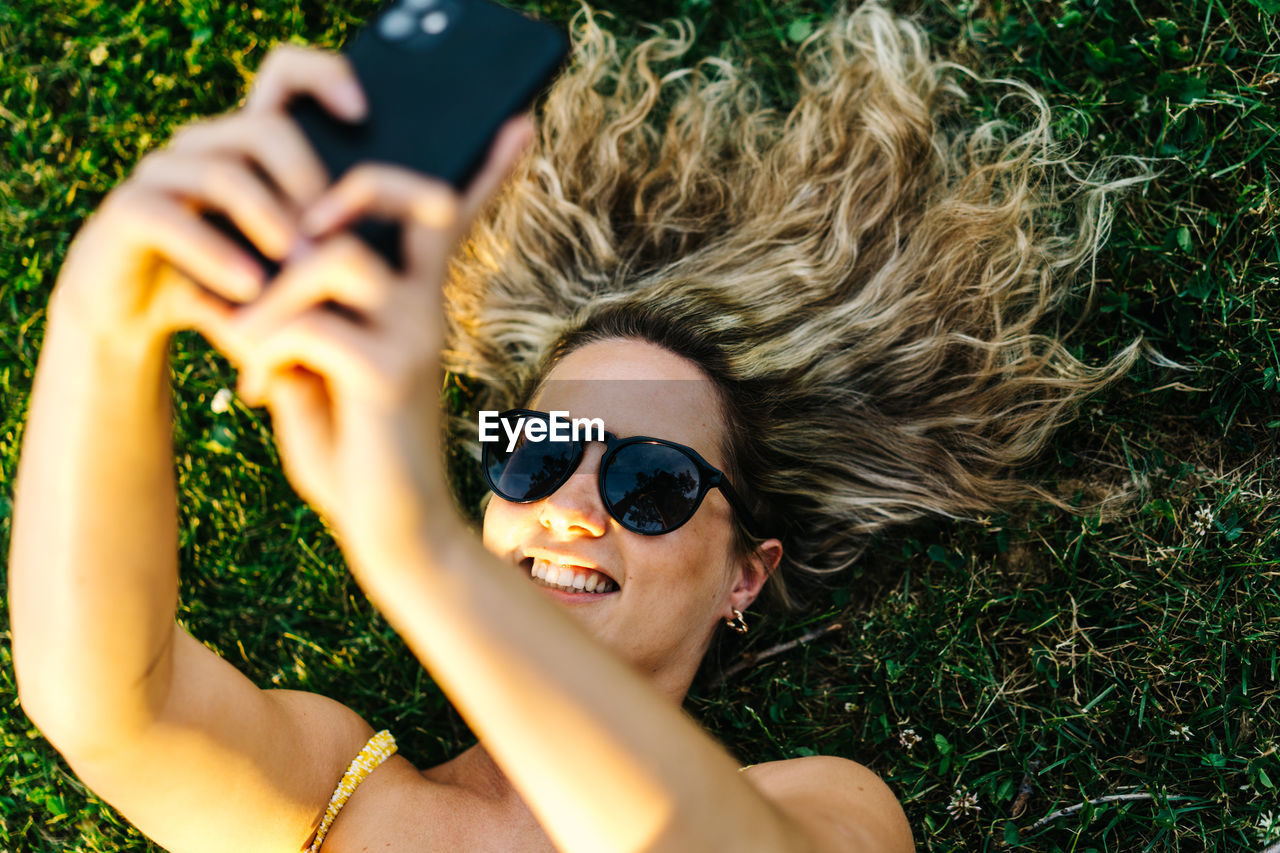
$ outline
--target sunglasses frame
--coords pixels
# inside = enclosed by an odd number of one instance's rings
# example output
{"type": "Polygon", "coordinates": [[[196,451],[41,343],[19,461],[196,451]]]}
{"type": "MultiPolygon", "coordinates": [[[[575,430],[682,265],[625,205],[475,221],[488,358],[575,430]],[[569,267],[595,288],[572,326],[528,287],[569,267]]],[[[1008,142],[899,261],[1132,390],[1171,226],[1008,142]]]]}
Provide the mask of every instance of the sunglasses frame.
{"type": "MultiPolygon", "coordinates": [[[[731,485],[726,475],[709,463],[693,448],[669,440],[646,436],[631,436],[621,439],[610,432],[604,431],[606,450],[599,464],[597,474],[597,489],[602,502],[610,516],[628,531],[647,536],[663,535],[677,530],[691,519],[700,507],[707,493],[715,488],[719,489],[752,535],[760,538],[759,525],[731,485]],[[687,515],[666,529],[655,531],[636,530],[616,514],[606,492],[605,479],[610,462],[622,449],[637,444],[659,445],[674,449],[682,454],[693,463],[699,474],[698,492],[687,515]]],[[[490,474],[490,446],[496,442],[483,442],[481,466],[484,479],[495,495],[511,503],[531,503],[550,497],[578,470],[585,452],[585,442],[571,438],[572,460],[562,475],[541,493],[522,499],[508,498],[497,486],[490,474]]],[[[499,419],[520,416],[535,416],[550,424],[550,413],[520,408],[500,412],[499,419]]]]}

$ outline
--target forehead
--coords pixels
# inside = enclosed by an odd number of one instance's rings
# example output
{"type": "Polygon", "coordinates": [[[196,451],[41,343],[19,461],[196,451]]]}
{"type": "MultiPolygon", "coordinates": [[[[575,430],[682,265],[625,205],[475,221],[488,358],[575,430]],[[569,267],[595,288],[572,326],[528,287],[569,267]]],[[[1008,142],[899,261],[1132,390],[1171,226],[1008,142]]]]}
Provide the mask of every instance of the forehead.
{"type": "Polygon", "coordinates": [[[529,407],[544,411],[567,410],[572,418],[601,418],[606,429],[621,438],[636,435],[661,438],[690,446],[718,468],[725,465],[719,446],[723,431],[714,385],[697,365],[661,347],[647,342],[628,340],[609,340],[590,343],[565,356],[551,371],[529,407]]]}

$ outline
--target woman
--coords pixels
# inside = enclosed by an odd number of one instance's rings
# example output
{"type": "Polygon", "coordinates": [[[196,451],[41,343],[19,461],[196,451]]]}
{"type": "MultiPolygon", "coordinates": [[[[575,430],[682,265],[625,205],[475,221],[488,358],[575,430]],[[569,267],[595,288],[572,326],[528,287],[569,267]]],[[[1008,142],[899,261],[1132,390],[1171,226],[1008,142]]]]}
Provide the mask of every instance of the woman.
{"type": "Polygon", "coordinates": [[[1062,292],[1058,282],[1091,256],[1102,230],[1102,181],[1044,181],[1057,167],[1045,118],[1013,141],[988,124],[944,135],[936,128],[955,86],[915,29],[872,4],[836,17],[812,39],[801,102],[782,125],[725,63],[718,78],[653,74],[648,62],[680,55],[690,38],[651,38],[624,61],[588,13],[576,37],[576,65],[547,95],[536,144],[528,118],[509,123],[465,197],[392,167],[362,166],[332,186],[281,107],[306,91],[339,116],[359,116],[362,99],[340,57],[292,48],[271,53],[243,110],[184,130],[113,192],[74,240],[54,291],[20,466],[10,562],[14,655],[23,706],[87,784],[169,850],[912,850],[911,833],[892,791],[862,765],[823,755],[741,768],[678,707],[716,631],[745,628],[743,613],[766,587],[790,604],[797,582],[850,564],[873,532],[924,512],[971,513],[1039,491],[1008,478],[1084,395],[1125,369],[1133,349],[1101,371],[1079,364],[1057,340],[1030,332],[1062,292]],[[244,400],[269,406],[287,477],[332,526],[355,578],[465,717],[480,743],[445,764],[419,771],[349,708],[318,695],[258,688],[175,624],[177,559],[166,353],[170,333],[196,327],[239,366],[244,400]],[[484,457],[498,496],[487,504],[481,543],[456,514],[434,437],[444,430],[437,398],[443,364],[481,379],[480,406],[598,417],[612,435],[545,458],[550,476],[540,487],[503,478],[517,463],[492,450],[484,457]],[[636,516],[607,473],[641,443],[654,473],[693,481],[690,490],[653,487],[677,512],[636,516]],[[406,221],[406,270],[392,271],[344,229],[368,214],[406,221]],[[289,263],[264,293],[259,270],[193,211],[222,210],[267,254],[289,263]],[[678,94],[656,164],[646,159],[655,135],[643,122],[672,85],[678,94]],[[1071,200],[1089,201],[1078,223],[1055,223],[1051,212],[1071,200]]]}

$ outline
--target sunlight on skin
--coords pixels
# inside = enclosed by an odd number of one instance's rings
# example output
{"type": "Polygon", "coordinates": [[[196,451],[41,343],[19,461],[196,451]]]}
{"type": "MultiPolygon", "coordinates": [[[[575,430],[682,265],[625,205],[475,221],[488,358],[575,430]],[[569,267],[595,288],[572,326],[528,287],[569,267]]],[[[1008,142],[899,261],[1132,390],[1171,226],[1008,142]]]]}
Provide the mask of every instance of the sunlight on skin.
{"type": "MultiPolygon", "coordinates": [[[[732,614],[731,592],[737,579],[732,558],[732,509],[718,489],[710,490],[692,518],[679,529],[660,536],[643,536],[626,530],[607,514],[595,482],[604,444],[590,443],[578,469],[551,497],[521,505],[494,497],[487,506],[484,523],[484,543],[489,550],[520,568],[526,546],[581,558],[605,570],[621,587],[616,593],[595,598],[584,596],[564,603],[585,628],[636,668],[674,702],[681,702],[718,623],[732,614]]],[[[725,461],[718,449],[721,427],[710,381],[695,364],[648,342],[614,340],[592,343],[568,355],[553,371],[531,407],[545,411],[568,410],[572,417],[599,417],[616,436],[645,435],[668,439],[695,448],[709,463],[723,470],[725,461]]]]}
{"type": "MultiPolygon", "coordinates": [[[[482,543],[446,519],[407,553],[386,553],[378,543],[352,548],[352,572],[457,707],[481,742],[449,763],[452,768],[424,774],[430,781],[494,779],[499,799],[515,792],[560,850],[651,850],[669,843],[704,850],[717,839],[762,840],[774,849],[791,849],[801,831],[741,775],[731,756],[683,712],[681,704],[714,632],[737,609],[747,608],[765,579],[734,558],[732,512],[720,490],[711,490],[685,525],[661,536],[644,536],[624,529],[605,512],[594,478],[604,447],[594,442],[577,472],[549,497],[526,505],[493,499],[487,510],[482,543]],[[598,566],[618,584],[618,589],[588,597],[540,586],[522,564],[531,548],[570,563],[598,566]]],[[[709,381],[695,365],[653,344],[613,339],[589,345],[565,358],[533,405],[598,418],[620,437],[642,433],[688,445],[718,468],[726,464],[716,447],[722,430],[709,381]]],[[[766,546],[781,555],[777,539],[766,546]]]]}

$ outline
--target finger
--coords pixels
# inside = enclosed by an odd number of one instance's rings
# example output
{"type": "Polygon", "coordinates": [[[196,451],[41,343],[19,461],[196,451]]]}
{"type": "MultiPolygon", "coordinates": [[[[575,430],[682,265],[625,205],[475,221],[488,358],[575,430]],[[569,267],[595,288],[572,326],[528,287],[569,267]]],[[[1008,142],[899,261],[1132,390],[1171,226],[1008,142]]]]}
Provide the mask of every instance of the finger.
{"type": "Polygon", "coordinates": [[[253,160],[296,207],[304,207],[320,195],[329,182],[328,170],[296,123],[287,116],[277,113],[239,111],[223,117],[183,126],[168,143],[168,149],[186,154],[232,153],[253,160]]]}
{"type": "Polygon", "coordinates": [[[283,469],[299,495],[324,515],[328,515],[332,504],[334,484],[328,480],[332,472],[327,462],[334,457],[334,430],[333,401],[328,392],[323,377],[304,368],[293,368],[288,371],[274,373],[268,381],[265,393],[283,469]]]}
{"type": "Polygon", "coordinates": [[[239,348],[230,331],[235,315],[236,308],[234,304],[204,289],[186,275],[167,263],[159,282],[157,301],[163,327],[166,332],[194,329],[202,334],[211,344],[234,362],[239,359],[239,348]]]}
{"type": "Polygon", "coordinates": [[[386,164],[367,163],[355,166],[304,212],[300,223],[303,232],[314,236],[334,231],[366,216],[394,220],[410,220],[429,228],[448,229],[458,221],[459,196],[448,184],[407,168],[386,164]]]}
{"type": "Polygon", "coordinates": [[[345,232],[329,238],[319,245],[306,243],[294,254],[260,299],[242,310],[236,322],[239,332],[250,338],[265,336],[288,320],[332,299],[368,322],[388,299],[388,291],[394,281],[394,271],[360,239],[345,232]]]}
{"type": "Polygon", "coordinates": [[[301,227],[304,233],[327,233],[367,216],[401,222],[407,226],[402,237],[407,268],[420,276],[437,266],[442,266],[458,236],[459,196],[449,185],[410,169],[384,164],[363,164],[352,169],[302,216],[301,227]]]}
{"type": "Polygon", "coordinates": [[[463,199],[460,220],[466,227],[506,180],[532,142],[536,130],[529,114],[521,114],[507,121],[500,130],[489,150],[485,164],[469,186],[463,199]]]}
{"type": "Polygon", "coordinates": [[[278,260],[283,260],[299,237],[293,217],[275,195],[245,164],[225,157],[193,156],[174,151],[160,151],[145,159],[134,172],[135,179],[149,188],[176,194],[205,207],[224,212],[247,237],[267,255],[278,260]]]}
{"type": "Polygon", "coordinates": [[[531,142],[535,131],[532,120],[526,113],[511,119],[502,126],[490,149],[484,165],[462,198],[449,185],[414,170],[387,164],[362,164],[353,168],[303,213],[302,228],[306,233],[316,235],[341,227],[366,214],[396,219],[410,219],[427,228],[446,228],[461,221],[468,221],[509,175],[531,142]]]}
{"type": "Polygon", "coordinates": [[[246,102],[246,109],[253,112],[282,111],[290,99],[299,94],[311,95],[336,116],[351,121],[358,121],[366,116],[368,105],[357,75],[343,55],[284,43],[272,49],[260,67],[246,102]]]}
{"type": "Polygon", "coordinates": [[[248,400],[259,399],[265,395],[273,374],[298,366],[324,377],[330,384],[333,397],[363,399],[380,403],[394,400],[395,396],[378,365],[379,355],[374,335],[337,314],[317,308],[311,310],[261,339],[250,349],[242,379],[242,395],[248,400]],[[333,390],[335,383],[342,390],[333,390]]]}
{"type": "Polygon", "coordinates": [[[115,218],[121,229],[121,238],[135,245],[153,247],[163,258],[216,293],[231,301],[242,302],[257,297],[262,288],[264,272],[259,264],[214,227],[196,216],[179,201],[132,184],[126,184],[115,190],[103,205],[126,206],[127,214],[115,218]]]}

